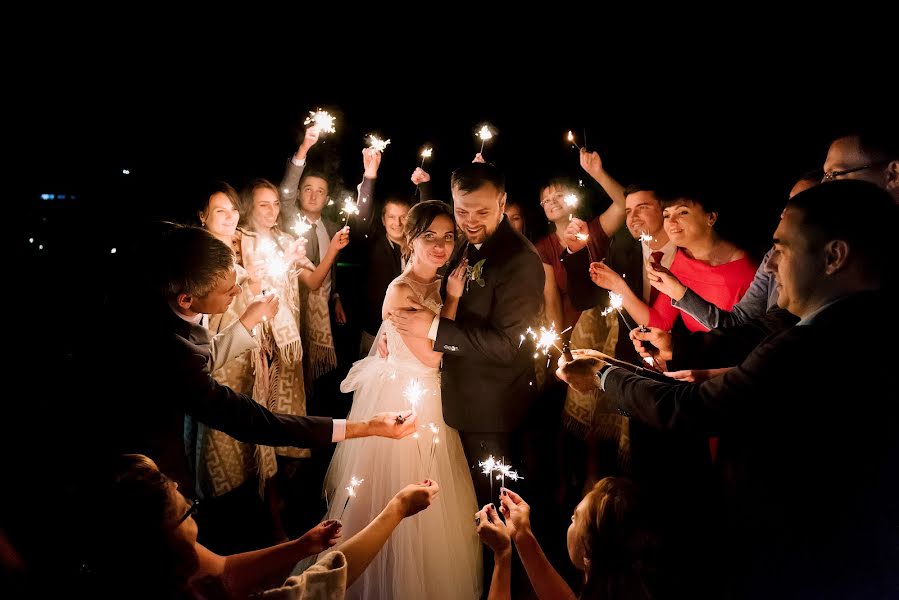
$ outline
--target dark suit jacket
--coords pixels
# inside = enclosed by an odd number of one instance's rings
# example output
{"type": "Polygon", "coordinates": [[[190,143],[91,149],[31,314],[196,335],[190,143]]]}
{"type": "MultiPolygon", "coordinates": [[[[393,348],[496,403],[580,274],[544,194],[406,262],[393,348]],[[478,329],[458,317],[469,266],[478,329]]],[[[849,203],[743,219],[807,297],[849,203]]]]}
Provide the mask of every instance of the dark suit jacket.
{"type": "Polygon", "coordinates": [[[281,415],[272,413],[250,397],[236,392],[212,379],[208,364],[210,348],[207,330],[179,318],[165,305],[148,326],[136,353],[127,356],[127,362],[118,373],[121,383],[117,386],[118,400],[113,399],[115,409],[121,417],[118,429],[118,451],[145,453],[157,462],[162,471],[184,484],[192,484],[184,452],[183,434],[185,414],[241,441],[272,446],[310,447],[328,445],[331,441],[333,427],[331,418],[281,415]]]}
{"type": "MultiPolygon", "coordinates": [[[[504,216],[496,231],[481,247],[477,260],[484,259],[483,272],[484,288],[472,280],[461,297],[455,321],[441,319],[433,349],[444,353],[441,375],[444,418],[448,425],[467,432],[510,432],[515,430],[526,416],[534,395],[533,345],[520,343],[521,336],[529,326],[536,326],[539,309],[543,298],[544,274],[542,263],[533,245],[510,226],[504,216]]],[[[467,244],[460,244],[451,261],[448,272],[454,269],[466,251],[467,244]]],[[[442,291],[445,296],[445,282],[442,291]]]]}
{"type": "Polygon", "coordinates": [[[395,253],[383,229],[378,227],[379,213],[375,210],[374,193],[375,179],[364,178],[360,190],[359,215],[354,219],[361,224],[350,229],[354,234],[352,245],[356,245],[362,250],[358,256],[365,265],[365,293],[362,310],[362,329],[372,335],[376,334],[382,322],[382,309],[387,288],[392,281],[402,273],[400,256],[395,253]],[[362,202],[362,197],[368,201],[362,202]]]}
{"type": "Polygon", "coordinates": [[[712,330],[708,332],[689,332],[683,329],[673,333],[672,340],[673,360],[667,362],[670,370],[691,369],[705,369],[734,366],[742,362],[766,337],[795,325],[799,319],[784,309],[775,307],[765,315],[738,325],[712,330]]]}
{"type": "Polygon", "coordinates": [[[884,590],[888,577],[896,584],[899,543],[899,451],[899,419],[895,391],[897,379],[889,364],[882,370],[869,367],[844,350],[882,347],[884,340],[896,340],[897,325],[890,320],[868,328],[859,315],[890,313],[886,294],[866,293],[849,296],[823,310],[807,325],[798,325],[767,338],[739,366],[722,376],[701,384],[667,384],[644,379],[618,368],[610,372],[604,386],[627,415],[659,429],[692,431],[719,435],[718,466],[726,513],[725,534],[721,543],[738,597],[850,597],[888,597],[884,590]]]}
{"type": "MultiPolygon", "coordinates": [[[[560,257],[566,270],[568,285],[568,293],[575,308],[580,311],[585,311],[598,305],[607,306],[609,300],[608,291],[595,285],[589,277],[589,254],[586,248],[570,255],[565,249],[560,257]]],[[[643,294],[642,263],[642,251],[639,242],[633,239],[626,227],[620,229],[610,240],[607,264],[618,273],[624,276],[626,283],[640,298],[643,294]]],[[[615,356],[622,360],[640,365],[641,360],[634,348],[629,336],[629,332],[624,326],[620,326],[615,349],[615,356]]]]}
{"type": "Polygon", "coordinates": [[[376,334],[382,322],[382,310],[386,291],[390,283],[402,273],[400,255],[395,253],[391,244],[384,232],[379,231],[368,240],[367,255],[365,293],[362,329],[372,335],[376,334]]]}

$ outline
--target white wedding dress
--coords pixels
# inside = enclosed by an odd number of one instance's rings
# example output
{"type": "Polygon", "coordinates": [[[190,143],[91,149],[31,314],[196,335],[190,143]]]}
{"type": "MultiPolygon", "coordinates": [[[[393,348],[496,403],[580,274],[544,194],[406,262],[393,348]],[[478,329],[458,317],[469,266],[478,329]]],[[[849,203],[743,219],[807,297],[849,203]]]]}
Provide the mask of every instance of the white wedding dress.
{"type": "MultiPolygon", "coordinates": [[[[481,548],[474,523],[474,515],[478,509],[472,481],[458,433],[443,422],[439,370],[422,364],[410,351],[388,319],[380,329],[386,332],[389,356],[382,360],[374,347],[370,356],[355,363],[341,385],[341,392],[355,391],[349,420],[363,420],[379,412],[412,408],[407,390],[416,385],[424,391],[417,403],[418,436],[396,440],[374,437],[351,439],[338,444],[325,481],[325,488],[330,505],[327,518],[342,518],[342,543],[369,524],[402,487],[429,478],[439,483],[440,491],[428,509],[401,522],[374,560],[347,592],[347,598],[384,599],[466,600],[479,598],[482,587],[481,548]],[[351,476],[363,480],[345,508],[351,476]],[[428,426],[431,422],[440,429],[436,436],[428,426]]],[[[402,283],[409,285],[421,303],[438,315],[440,310],[439,280],[424,285],[401,275],[390,286],[402,283]]]]}

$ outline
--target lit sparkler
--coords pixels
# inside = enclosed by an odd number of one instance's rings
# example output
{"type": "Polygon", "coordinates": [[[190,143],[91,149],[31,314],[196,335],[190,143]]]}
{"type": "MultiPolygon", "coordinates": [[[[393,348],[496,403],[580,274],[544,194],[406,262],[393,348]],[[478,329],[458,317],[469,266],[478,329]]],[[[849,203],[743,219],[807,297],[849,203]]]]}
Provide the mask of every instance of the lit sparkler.
{"type": "Polygon", "coordinates": [[[317,111],[310,111],[308,117],[304,120],[304,125],[311,125],[321,134],[335,132],[335,118],[330,113],[319,108],[317,111]]]}
{"type": "Polygon", "coordinates": [[[387,146],[391,143],[391,139],[383,140],[377,136],[373,134],[369,136],[369,144],[371,148],[379,152],[384,152],[387,146]]]}
{"type": "Polygon", "coordinates": [[[422,158],[420,168],[423,168],[425,161],[432,156],[433,151],[433,147],[428,147],[424,148],[421,154],[422,158]]]}
{"type": "Polygon", "coordinates": [[[572,146],[579,150],[582,149],[576,144],[575,139],[573,133],[570,129],[567,134],[567,138],[568,142],[572,144],[572,146]]]}
{"type": "Polygon", "coordinates": [[[344,513],[351,498],[356,497],[356,489],[360,484],[364,482],[364,479],[357,479],[355,475],[353,475],[350,480],[349,485],[345,488],[348,492],[348,496],[344,506],[338,519],[341,522],[344,513]]]}
{"type": "Polygon", "coordinates": [[[340,212],[345,215],[344,220],[344,225],[346,225],[350,216],[359,214],[359,209],[357,203],[348,195],[344,200],[343,206],[340,212]]]}
{"type": "Polygon", "coordinates": [[[484,146],[485,142],[491,139],[494,135],[489,126],[485,124],[479,129],[478,136],[481,140],[481,148],[479,152],[483,154],[484,146]]]}

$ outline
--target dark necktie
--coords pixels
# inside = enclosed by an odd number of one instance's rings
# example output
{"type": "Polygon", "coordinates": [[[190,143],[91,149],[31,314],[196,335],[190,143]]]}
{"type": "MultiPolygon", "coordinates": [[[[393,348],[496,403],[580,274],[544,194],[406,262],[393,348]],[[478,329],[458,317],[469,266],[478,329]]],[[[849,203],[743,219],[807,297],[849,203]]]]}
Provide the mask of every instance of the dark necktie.
{"type": "MultiPolygon", "coordinates": [[[[651,253],[651,264],[655,267],[661,267],[661,261],[664,255],[663,251],[655,251],[651,253]]],[[[655,300],[659,293],[659,290],[652,286],[650,293],[649,303],[651,307],[655,300]]]]}
{"type": "Polygon", "coordinates": [[[320,251],[319,240],[317,232],[318,223],[311,223],[311,233],[307,255],[307,256],[312,263],[317,266],[320,264],[320,251]]]}
{"type": "Polygon", "coordinates": [[[402,271],[402,266],[401,253],[399,245],[391,241],[390,244],[393,256],[395,267],[398,271],[402,271]]]}

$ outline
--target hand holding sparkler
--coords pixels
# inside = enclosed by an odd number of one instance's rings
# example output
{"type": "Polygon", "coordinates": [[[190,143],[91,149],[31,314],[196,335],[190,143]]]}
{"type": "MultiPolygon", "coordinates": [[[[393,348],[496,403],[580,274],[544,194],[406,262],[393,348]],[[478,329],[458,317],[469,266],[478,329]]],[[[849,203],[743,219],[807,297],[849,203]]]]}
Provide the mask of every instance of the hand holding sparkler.
{"type": "Polygon", "coordinates": [[[390,501],[386,510],[395,510],[403,518],[412,516],[428,508],[440,491],[439,484],[435,481],[427,479],[420,483],[412,484],[406,486],[395,495],[390,501]]]}
{"type": "Polygon", "coordinates": [[[269,294],[265,295],[259,294],[248,304],[239,320],[249,332],[261,322],[265,322],[273,320],[277,314],[279,307],[279,297],[275,294],[269,294]]]}
{"type": "Polygon", "coordinates": [[[299,161],[305,161],[309,151],[318,141],[321,133],[314,125],[305,129],[304,137],[299,147],[294,156],[299,161]]]}
{"type": "Polygon", "coordinates": [[[682,299],[685,294],[687,289],[671,271],[658,263],[648,262],[646,268],[650,285],[673,300],[678,301],[682,299]]]}
{"type": "MultiPolygon", "coordinates": [[[[481,146],[479,151],[478,156],[482,155],[484,150],[484,146],[487,140],[491,140],[494,135],[489,126],[490,125],[484,124],[479,130],[477,135],[481,142],[481,146]]],[[[478,162],[477,160],[474,162],[478,162]]]]}
{"type": "Polygon", "coordinates": [[[425,171],[422,168],[418,167],[412,172],[411,181],[417,186],[423,183],[429,182],[431,179],[429,173],[425,171]]]}
{"type": "Polygon", "coordinates": [[[377,176],[382,156],[382,152],[372,147],[362,149],[364,171],[363,176],[369,179],[375,179],[377,176]]]}
{"type": "Polygon", "coordinates": [[[597,374],[607,363],[601,359],[575,350],[573,361],[565,361],[564,357],[560,358],[556,375],[558,379],[566,383],[578,392],[585,394],[595,391],[599,386],[599,381],[597,374]]]}
{"type": "Polygon", "coordinates": [[[578,218],[574,217],[569,222],[565,230],[565,239],[568,248],[573,254],[588,246],[589,233],[588,226],[586,222],[578,218]]]}
{"type": "Polygon", "coordinates": [[[473,158],[472,163],[486,163],[486,161],[481,153],[479,152],[480,153],[476,153],[475,157],[473,158]]]}
{"type": "Polygon", "coordinates": [[[530,516],[530,506],[525,502],[521,496],[509,489],[502,488],[500,499],[502,513],[506,521],[506,525],[513,540],[517,543],[533,535],[531,531],[530,516]]]}
{"type": "Polygon", "coordinates": [[[603,174],[603,168],[601,158],[597,152],[588,152],[582,148],[579,155],[581,167],[595,180],[598,182],[603,174]]]}
{"type": "Polygon", "coordinates": [[[494,504],[486,504],[475,516],[475,522],[480,540],[492,550],[497,558],[495,560],[509,559],[511,552],[511,535],[507,526],[500,517],[494,504]]]}
{"type": "Polygon", "coordinates": [[[589,269],[590,277],[594,284],[615,293],[621,297],[627,285],[622,277],[603,262],[599,262],[591,262],[589,269]]]}
{"type": "Polygon", "coordinates": [[[341,535],[342,525],[340,521],[332,519],[323,522],[310,529],[294,542],[302,549],[302,555],[312,555],[320,553],[336,544],[341,535]]]}

